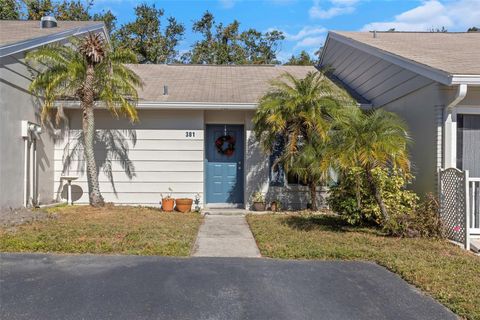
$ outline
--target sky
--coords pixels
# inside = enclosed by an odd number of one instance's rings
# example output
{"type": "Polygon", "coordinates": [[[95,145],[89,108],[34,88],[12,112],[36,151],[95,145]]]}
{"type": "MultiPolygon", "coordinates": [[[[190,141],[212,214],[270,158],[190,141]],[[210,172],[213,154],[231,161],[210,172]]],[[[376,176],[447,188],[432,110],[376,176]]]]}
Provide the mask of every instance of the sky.
{"type": "Polygon", "coordinates": [[[93,11],[111,10],[117,17],[119,25],[134,19],[134,7],[138,4],[145,2],[164,9],[166,17],[173,16],[186,26],[185,38],[179,46],[180,52],[188,50],[198,37],[191,32],[192,21],[199,19],[206,10],[212,12],[216,21],[228,24],[235,19],[239,21],[241,30],[252,28],[265,32],[274,29],[283,31],[286,37],[280,48],[278,58],[283,61],[303,50],[312,54],[322,46],[329,30],[367,31],[374,30],[380,31],[394,28],[398,31],[424,31],[444,27],[449,31],[464,31],[473,26],[480,27],[480,0],[315,0],[162,0],[135,1],[131,0],[95,0],[93,11]]]}

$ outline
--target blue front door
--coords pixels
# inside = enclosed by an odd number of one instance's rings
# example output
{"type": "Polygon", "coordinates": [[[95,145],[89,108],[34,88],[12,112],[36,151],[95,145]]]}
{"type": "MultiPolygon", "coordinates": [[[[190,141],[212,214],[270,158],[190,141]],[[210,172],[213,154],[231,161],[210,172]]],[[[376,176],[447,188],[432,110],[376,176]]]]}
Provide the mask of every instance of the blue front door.
{"type": "Polygon", "coordinates": [[[244,130],[242,125],[207,125],[205,142],[206,146],[206,203],[217,204],[242,204],[244,200],[243,181],[244,138],[244,130]]]}

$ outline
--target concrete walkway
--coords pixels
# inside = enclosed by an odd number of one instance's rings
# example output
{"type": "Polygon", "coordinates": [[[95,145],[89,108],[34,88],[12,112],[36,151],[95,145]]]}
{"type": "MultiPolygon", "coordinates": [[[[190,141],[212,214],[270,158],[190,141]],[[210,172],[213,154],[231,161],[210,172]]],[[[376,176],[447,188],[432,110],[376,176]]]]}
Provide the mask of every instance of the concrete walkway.
{"type": "Polygon", "coordinates": [[[254,238],[247,223],[244,215],[206,215],[203,225],[200,228],[193,251],[193,256],[210,257],[260,257],[260,253],[257,246],[254,238]]]}

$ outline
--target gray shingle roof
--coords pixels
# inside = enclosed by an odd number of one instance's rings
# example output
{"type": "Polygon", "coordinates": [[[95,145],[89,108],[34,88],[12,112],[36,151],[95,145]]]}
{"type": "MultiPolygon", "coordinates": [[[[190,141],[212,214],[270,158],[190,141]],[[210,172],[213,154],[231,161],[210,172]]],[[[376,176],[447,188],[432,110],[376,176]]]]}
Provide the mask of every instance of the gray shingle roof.
{"type": "Polygon", "coordinates": [[[103,25],[103,22],[95,21],[58,21],[58,25],[54,28],[40,28],[40,21],[4,20],[0,20],[0,46],[2,46],[24,41],[40,37],[64,32],[68,30],[95,25],[103,25]]]}
{"type": "Polygon", "coordinates": [[[270,87],[270,81],[287,72],[297,77],[304,77],[310,71],[316,71],[315,67],[311,66],[260,66],[256,65],[240,66],[185,65],[161,65],[144,64],[140,65],[128,65],[144,80],[144,88],[139,92],[141,100],[146,101],[169,102],[197,102],[220,103],[257,103],[259,99],[270,87]],[[163,85],[168,85],[168,95],[163,95],[163,85]]]}
{"type": "Polygon", "coordinates": [[[453,75],[480,75],[480,33],[476,32],[463,33],[421,32],[378,32],[375,39],[372,32],[351,32],[333,31],[335,33],[350,39],[357,41],[384,51],[430,67],[436,69],[441,70],[453,75]]]}

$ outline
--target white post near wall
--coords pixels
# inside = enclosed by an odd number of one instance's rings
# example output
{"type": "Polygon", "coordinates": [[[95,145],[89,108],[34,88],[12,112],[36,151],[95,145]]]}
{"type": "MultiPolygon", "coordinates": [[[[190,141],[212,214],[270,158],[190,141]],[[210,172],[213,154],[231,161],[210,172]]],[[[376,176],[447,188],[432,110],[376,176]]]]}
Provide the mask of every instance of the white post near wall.
{"type": "Polygon", "coordinates": [[[466,213],[465,222],[465,248],[468,252],[470,249],[470,198],[469,181],[469,171],[465,169],[464,174],[464,181],[465,203],[465,215],[466,213]]]}
{"type": "Polygon", "coordinates": [[[457,166],[456,162],[457,148],[457,120],[456,114],[450,107],[446,111],[444,126],[444,168],[456,168],[457,166]]]}
{"type": "Polygon", "coordinates": [[[451,103],[446,106],[445,114],[444,149],[444,168],[456,168],[457,166],[456,162],[457,148],[457,120],[455,107],[464,99],[467,94],[468,88],[467,84],[460,84],[457,88],[457,92],[455,97],[451,103]]]}

